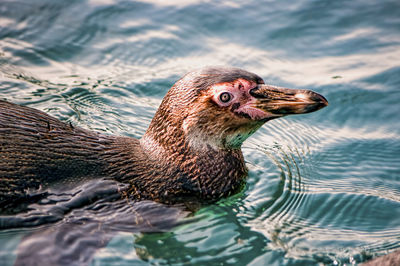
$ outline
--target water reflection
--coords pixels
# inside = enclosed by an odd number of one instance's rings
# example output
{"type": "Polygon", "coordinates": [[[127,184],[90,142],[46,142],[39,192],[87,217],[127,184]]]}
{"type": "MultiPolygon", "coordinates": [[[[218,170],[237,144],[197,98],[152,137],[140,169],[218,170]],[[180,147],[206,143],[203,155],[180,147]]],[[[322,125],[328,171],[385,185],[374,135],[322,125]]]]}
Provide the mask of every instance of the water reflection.
{"type": "Polygon", "coordinates": [[[121,190],[125,189],[119,183],[104,180],[102,181],[91,181],[69,190],[50,190],[49,194],[36,203],[30,204],[25,212],[9,216],[3,214],[0,218],[0,225],[3,230],[0,234],[0,239],[10,233],[6,231],[14,230],[18,227],[26,228],[31,227],[22,236],[16,249],[11,251],[15,256],[15,265],[35,265],[39,262],[44,265],[69,265],[78,263],[84,265],[90,263],[98,250],[107,246],[111,239],[123,232],[133,233],[138,232],[160,232],[169,231],[176,226],[195,221],[194,219],[185,219],[189,213],[183,206],[166,206],[149,201],[137,202],[121,197],[121,190]]]}

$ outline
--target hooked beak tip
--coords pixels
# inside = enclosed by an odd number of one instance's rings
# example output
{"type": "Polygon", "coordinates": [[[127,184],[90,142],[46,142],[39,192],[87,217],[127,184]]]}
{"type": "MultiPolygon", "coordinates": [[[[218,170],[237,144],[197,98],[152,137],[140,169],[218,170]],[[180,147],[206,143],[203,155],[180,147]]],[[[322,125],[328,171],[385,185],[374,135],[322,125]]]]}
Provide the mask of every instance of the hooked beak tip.
{"type": "Polygon", "coordinates": [[[301,101],[308,102],[312,105],[316,105],[320,108],[316,109],[317,110],[325,107],[329,104],[326,98],[320,94],[316,93],[317,92],[309,91],[302,90],[298,92],[300,93],[295,94],[295,98],[300,100],[301,101]]]}

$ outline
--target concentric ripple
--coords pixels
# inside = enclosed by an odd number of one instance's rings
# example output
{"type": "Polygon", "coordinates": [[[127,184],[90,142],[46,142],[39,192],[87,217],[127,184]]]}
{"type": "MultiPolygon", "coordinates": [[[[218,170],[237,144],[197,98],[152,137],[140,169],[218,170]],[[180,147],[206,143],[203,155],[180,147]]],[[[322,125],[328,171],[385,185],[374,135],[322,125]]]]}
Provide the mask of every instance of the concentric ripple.
{"type": "Polygon", "coordinates": [[[267,245],[272,249],[280,249],[285,251],[290,258],[314,259],[323,263],[346,263],[362,260],[374,253],[400,248],[400,223],[397,217],[400,217],[400,195],[396,170],[400,164],[399,158],[391,155],[400,152],[398,137],[378,133],[380,129],[375,132],[366,133],[343,129],[343,133],[332,134],[329,130],[307,126],[294,120],[281,120],[271,125],[257,137],[268,143],[278,143],[272,146],[264,146],[251,143],[245,153],[253,153],[253,158],[261,157],[263,152],[274,166],[270,166],[264,161],[264,169],[259,166],[260,160],[256,160],[256,183],[252,185],[250,193],[244,204],[247,214],[245,215],[247,223],[253,229],[266,235],[272,241],[267,245]],[[330,254],[329,258],[316,254],[330,254]],[[259,194],[264,194],[265,198],[259,198],[259,194]],[[348,151],[345,157],[342,151],[348,151]],[[301,137],[296,133],[302,132],[301,137]],[[272,176],[271,171],[277,173],[272,176]],[[276,188],[271,191],[270,186],[276,188]],[[260,155],[254,156],[254,152],[260,155]],[[386,206],[383,210],[380,206],[386,206]]]}

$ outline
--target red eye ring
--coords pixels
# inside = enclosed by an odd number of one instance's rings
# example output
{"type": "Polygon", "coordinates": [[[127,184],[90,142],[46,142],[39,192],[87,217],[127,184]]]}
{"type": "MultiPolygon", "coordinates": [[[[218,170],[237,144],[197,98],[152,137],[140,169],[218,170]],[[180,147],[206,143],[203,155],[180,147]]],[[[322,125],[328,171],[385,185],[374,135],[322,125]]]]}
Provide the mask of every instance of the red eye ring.
{"type": "Polygon", "coordinates": [[[232,98],[231,94],[227,92],[224,92],[219,95],[219,100],[224,103],[228,103],[232,98]]]}

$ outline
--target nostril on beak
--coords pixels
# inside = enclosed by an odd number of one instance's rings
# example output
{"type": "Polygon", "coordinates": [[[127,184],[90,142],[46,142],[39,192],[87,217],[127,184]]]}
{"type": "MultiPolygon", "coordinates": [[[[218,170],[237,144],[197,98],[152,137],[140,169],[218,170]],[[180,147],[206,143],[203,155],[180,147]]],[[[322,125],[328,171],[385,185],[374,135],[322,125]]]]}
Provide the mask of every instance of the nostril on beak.
{"type": "Polygon", "coordinates": [[[258,87],[256,87],[254,88],[249,91],[250,95],[256,98],[264,98],[264,94],[263,96],[261,92],[260,94],[260,91],[258,87]]]}

